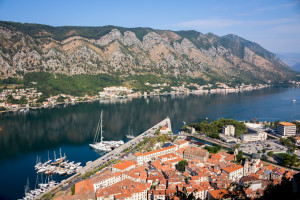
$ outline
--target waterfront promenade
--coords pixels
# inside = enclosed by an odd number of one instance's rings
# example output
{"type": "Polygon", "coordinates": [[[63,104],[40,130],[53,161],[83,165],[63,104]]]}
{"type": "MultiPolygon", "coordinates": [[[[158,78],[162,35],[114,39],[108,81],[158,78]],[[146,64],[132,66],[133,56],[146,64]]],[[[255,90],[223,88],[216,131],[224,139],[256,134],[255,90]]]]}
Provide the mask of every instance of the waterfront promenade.
{"type": "Polygon", "coordinates": [[[74,184],[72,181],[80,176],[85,174],[85,173],[90,171],[104,164],[108,161],[112,159],[118,159],[120,154],[126,149],[130,147],[134,148],[134,147],[146,137],[150,137],[154,136],[156,130],[161,126],[166,126],[166,124],[170,131],[171,129],[172,131],[171,122],[171,121],[169,117],[168,117],[163,120],[150,128],[131,140],[117,148],[111,151],[94,161],[88,164],[77,172],[77,173],[67,179],[62,181],[59,185],[53,188],[45,193],[40,195],[35,199],[41,199],[46,193],[50,193],[56,190],[57,190],[64,185],[65,188],[69,188],[72,184],[74,184]]]}

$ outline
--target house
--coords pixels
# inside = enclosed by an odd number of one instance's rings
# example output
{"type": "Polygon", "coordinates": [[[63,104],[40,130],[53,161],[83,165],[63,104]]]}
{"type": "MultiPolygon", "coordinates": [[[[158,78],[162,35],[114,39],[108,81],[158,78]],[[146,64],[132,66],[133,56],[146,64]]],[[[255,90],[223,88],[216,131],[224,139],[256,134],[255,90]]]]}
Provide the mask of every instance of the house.
{"type": "Polygon", "coordinates": [[[227,136],[234,136],[235,132],[235,127],[232,125],[227,125],[223,127],[222,130],[222,134],[223,134],[227,136]]]}
{"type": "Polygon", "coordinates": [[[218,190],[212,190],[208,192],[208,200],[213,200],[222,199],[226,200],[224,199],[231,199],[229,198],[224,198],[225,195],[229,193],[228,192],[226,189],[220,189],[218,190]]]}
{"type": "Polygon", "coordinates": [[[222,168],[222,172],[225,172],[228,176],[229,179],[233,181],[239,181],[240,178],[243,177],[243,166],[234,164],[228,167],[222,168]]]}
{"type": "Polygon", "coordinates": [[[163,134],[169,134],[169,132],[171,132],[169,128],[165,126],[164,125],[161,129],[160,127],[160,133],[163,134]]]}
{"type": "Polygon", "coordinates": [[[157,159],[158,157],[159,156],[171,153],[176,151],[178,147],[176,146],[172,146],[164,148],[149,152],[143,153],[138,153],[134,154],[137,162],[138,162],[139,165],[141,165],[147,162],[152,161],[157,159]]]}
{"type": "Polygon", "coordinates": [[[288,122],[280,122],[278,125],[277,131],[279,135],[280,134],[283,137],[288,137],[296,135],[296,125],[292,123],[288,122]]]}
{"type": "Polygon", "coordinates": [[[249,186],[250,189],[254,191],[256,191],[258,189],[262,188],[262,181],[257,178],[258,177],[250,176],[245,176],[241,178],[239,184],[243,186],[249,186]]]}
{"type": "Polygon", "coordinates": [[[125,160],[123,161],[122,161],[112,166],[111,169],[112,173],[118,172],[118,171],[122,172],[127,171],[133,169],[134,169],[137,164],[137,162],[135,161],[128,160],[130,161],[125,160]]]}
{"type": "Polygon", "coordinates": [[[96,175],[91,179],[93,182],[94,189],[95,191],[100,188],[104,188],[112,185],[121,181],[121,172],[111,173],[110,169],[96,175]]]}
{"type": "Polygon", "coordinates": [[[199,161],[204,162],[208,159],[209,155],[208,151],[195,147],[191,147],[193,148],[188,148],[183,151],[183,158],[187,160],[191,160],[196,159],[201,160],[199,161]]]}

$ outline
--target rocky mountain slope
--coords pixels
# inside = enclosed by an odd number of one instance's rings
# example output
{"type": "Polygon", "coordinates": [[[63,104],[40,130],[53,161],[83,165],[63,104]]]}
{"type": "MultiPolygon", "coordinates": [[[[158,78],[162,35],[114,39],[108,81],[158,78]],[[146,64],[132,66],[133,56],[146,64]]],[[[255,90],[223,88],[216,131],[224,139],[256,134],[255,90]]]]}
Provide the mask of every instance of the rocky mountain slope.
{"type": "Polygon", "coordinates": [[[295,71],[296,71],[300,72],[300,53],[276,53],[276,54],[283,62],[289,66],[295,71]]]}
{"type": "Polygon", "coordinates": [[[208,80],[219,80],[230,81],[236,79],[243,81],[256,81],[260,82],[277,81],[288,79],[294,76],[293,71],[276,56],[257,44],[234,35],[228,35],[220,37],[211,33],[205,34],[195,31],[179,31],[155,30],[148,28],[127,28],[110,26],[98,27],[54,27],[36,24],[25,24],[1,21],[0,26],[0,77],[15,76],[22,77],[25,73],[40,71],[55,73],[61,73],[69,75],[80,74],[94,74],[105,73],[115,75],[140,74],[150,73],[159,75],[164,74],[175,76],[183,76],[208,80]]]}

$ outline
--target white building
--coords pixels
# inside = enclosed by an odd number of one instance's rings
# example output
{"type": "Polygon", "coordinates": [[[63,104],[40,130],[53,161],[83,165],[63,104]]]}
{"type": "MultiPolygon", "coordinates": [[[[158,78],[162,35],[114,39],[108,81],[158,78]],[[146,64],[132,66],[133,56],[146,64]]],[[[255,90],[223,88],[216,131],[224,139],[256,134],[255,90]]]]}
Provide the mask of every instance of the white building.
{"type": "Polygon", "coordinates": [[[241,177],[243,177],[243,166],[239,165],[231,165],[233,166],[226,167],[221,170],[226,173],[228,176],[228,177],[230,180],[238,182],[241,177]]]}
{"type": "Polygon", "coordinates": [[[254,133],[242,134],[241,139],[242,142],[250,142],[259,141],[263,141],[267,140],[267,133],[265,132],[257,132],[259,133],[254,133]]]}
{"type": "Polygon", "coordinates": [[[234,137],[222,134],[220,134],[220,139],[225,142],[228,143],[235,143],[239,142],[239,139],[238,139],[234,137]]]}
{"type": "Polygon", "coordinates": [[[287,137],[296,135],[296,125],[292,123],[286,122],[280,122],[278,125],[278,131],[277,129],[278,134],[283,135],[281,136],[287,137]]]}
{"type": "Polygon", "coordinates": [[[222,133],[225,135],[230,136],[234,136],[235,132],[235,127],[232,125],[227,125],[222,128],[222,133]]]}
{"type": "Polygon", "coordinates": [[[115,184],[116,183],[120,182],[122,180],[121,177],[121,172],[111,173],[110,171],[106,171],[106,172],[98,174],[92,178],[94,189],[95,192],[98,189],[107,187],[115,184]]]}
{"type": "Polygon", "coordinates": [[[117,171],[121,172],[128,171],[135,168],[135,166],[137,163],[137,162],[129,160],[127,160],[129,161],[125,160],[123,161],[122,161],[112,166],[111,171],[112,169],[112,173],[119,172],[117,171]]]}
{"type": "Polygon", "coordinates": [[[137,161],[139,165],[141,165],[152,160],[154,160],[158,158],[158,156],[159,156],[171,153],[176,151],[179,148],[176,146],[171,146],[169,147],[168,147],[153,151],[144,153],[137,153],[135,154],[136,160],[137,161]]]}

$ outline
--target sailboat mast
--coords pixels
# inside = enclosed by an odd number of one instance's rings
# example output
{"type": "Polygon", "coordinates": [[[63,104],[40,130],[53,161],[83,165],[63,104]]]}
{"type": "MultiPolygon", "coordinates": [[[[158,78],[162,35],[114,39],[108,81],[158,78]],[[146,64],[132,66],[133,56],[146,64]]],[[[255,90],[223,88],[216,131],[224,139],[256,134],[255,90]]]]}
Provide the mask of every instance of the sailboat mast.
{"type": "Polygon", "coordinates": [[[60,159],[62,156],[61,151],[61,147],[60,150],[60,159]]]}
{"type": "Polygon", "coordinates": [[[27,192],[28,194],[29,188],[29,178],[27,178],[27,183],[25,187],[25,196],[27,192]]]}
{"type": "Polygon", "coordinates": [[[97,127],[94,139],[94,143],[98,142],[99,132],[101,117],[102,116],[100,116],[97,126],[97,127]]]}
{"type": "Polygon", "coordinates": [[[103,140],[103,109],[101,112],[101,122],[100,126],[101,132],[101,144],[103,140]]]}
{"type": "Polygon", "coordinates": [[[54,149],[54,162],[56,159],[56,154],[54,149]]]}

